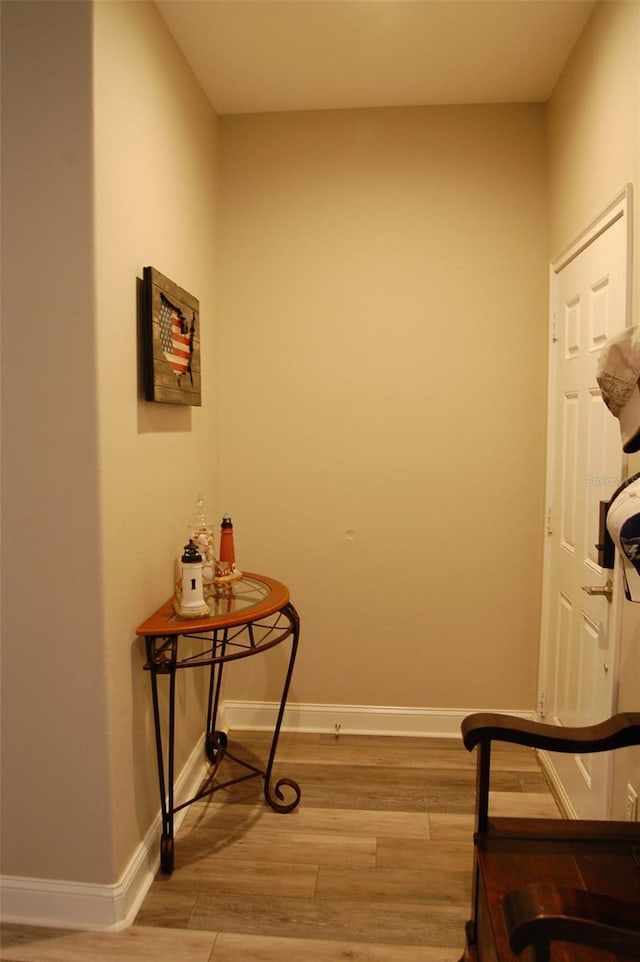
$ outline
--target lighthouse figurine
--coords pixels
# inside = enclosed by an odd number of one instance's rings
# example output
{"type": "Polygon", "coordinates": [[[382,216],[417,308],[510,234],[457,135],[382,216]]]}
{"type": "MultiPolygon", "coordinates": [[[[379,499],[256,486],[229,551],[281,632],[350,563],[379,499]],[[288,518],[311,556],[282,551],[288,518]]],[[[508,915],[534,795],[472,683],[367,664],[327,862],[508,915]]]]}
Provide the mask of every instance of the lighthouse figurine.
{"type": "Polygon", "coordinates": [[[181,589],[177,589],[174,605],[177,615],[182,618],[192,618],[205,617],[210,614],[210,610],[204,599],[202,568],[202,557],[195,542],[191,539],[188,544],[184,546],[184,550],[181,560],[181,570],[182,574],[181,589]]]}
{"type": "Polygon", "coordinates": [[[220,534],[220,539],[219,558],[216,562],[216,577],[215,581],[217,585],[226,584],[241,578],[243,574],[236,568],[233,528],[233,524],[231,519],[228,515],[224,515],[222,519],[220,534]]]}

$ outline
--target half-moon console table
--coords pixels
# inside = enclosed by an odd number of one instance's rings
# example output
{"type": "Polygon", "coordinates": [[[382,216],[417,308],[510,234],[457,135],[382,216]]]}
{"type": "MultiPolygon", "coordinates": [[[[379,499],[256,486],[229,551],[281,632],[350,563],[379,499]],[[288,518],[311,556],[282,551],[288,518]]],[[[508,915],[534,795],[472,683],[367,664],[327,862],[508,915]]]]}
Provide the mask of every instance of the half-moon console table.
{"type": "Polygon", "coordinates": [[[174,814],[195,801],[238,782],[257,777],[264,777],[264,797],[274,811],[286,813],[296,808],[302,796],[298,784],[290,778],[281,778],[272,786],[272,769],[299,641],[299,617],[289,598],[289,591],[284,584],[262,575],[245,573],[238,579],[217,587],[214,594],[206,598],[212,614],[194,619],[178,618],[171,598],[136,630],[145,639],[147,660],[144,667],[150,674],[162,816],[161,871],[170,875],[174,865],[174,814]],[[226,733],[216,727],[223,671],[227,662],[258,655],[281,643],[290,638],[290,654],[266,767],[262,770],[228,752],[226,733]],[[209,688],[205,735],[205,754],[211,766],[205,781],[196,795],[176,806],[174,800],[175,686],[178,670],[202,668],[209,670],[209,688]],[[243,767],[247,773],[223,782],[215,780],[225,754],[243,767]],[[159,704],[159,676],[168,677],[168,709],[164,737],[159,704]]]}

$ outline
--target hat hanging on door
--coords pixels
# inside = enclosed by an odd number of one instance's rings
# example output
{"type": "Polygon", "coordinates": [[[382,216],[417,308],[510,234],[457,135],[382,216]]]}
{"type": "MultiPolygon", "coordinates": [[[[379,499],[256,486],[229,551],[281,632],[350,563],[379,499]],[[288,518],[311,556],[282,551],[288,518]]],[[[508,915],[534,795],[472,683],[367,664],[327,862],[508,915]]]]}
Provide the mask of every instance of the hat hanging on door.
{"type": "Polygon", "coordinates": [[[619,419],[622,443],[624,452],[629,453],[640,450],[640,388],[638,382],[640,378],[640,325],[635,325],[609,339],[602,350],[598,363],[597,380],[602,392],[602,397],[609,410],[619,419]]]}
{"type": "Polygon", "coordinates": [[[616,547],[620,552],[624,560],[623,569],[626,596],[629,601],[640,602],[640,473],[637,473],[622,484],[613,494],[609,504],[606,523],[607,529],[616,547]]]}

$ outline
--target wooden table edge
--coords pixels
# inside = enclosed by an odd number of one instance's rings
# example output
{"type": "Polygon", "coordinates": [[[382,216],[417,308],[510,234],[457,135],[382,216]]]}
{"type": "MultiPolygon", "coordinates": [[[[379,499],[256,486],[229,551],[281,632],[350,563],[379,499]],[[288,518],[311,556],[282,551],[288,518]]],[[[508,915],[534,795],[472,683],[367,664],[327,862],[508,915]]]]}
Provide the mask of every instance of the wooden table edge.
{"type": "Polygon", "coordinates": [[[178,619],[175,613],[173,596],[169,599],[136,629],[136,635],[140,637],[153,636],[166,636],[192,633],[239,625],[265,617],[281,610],[289,602],[290,594],[288,589],[281,581],[259,574],[243,571],[243,578],[252,579],[267,585],[270,589],[269,595],[254,604],[236,611],[192,619],[178,619]]]}

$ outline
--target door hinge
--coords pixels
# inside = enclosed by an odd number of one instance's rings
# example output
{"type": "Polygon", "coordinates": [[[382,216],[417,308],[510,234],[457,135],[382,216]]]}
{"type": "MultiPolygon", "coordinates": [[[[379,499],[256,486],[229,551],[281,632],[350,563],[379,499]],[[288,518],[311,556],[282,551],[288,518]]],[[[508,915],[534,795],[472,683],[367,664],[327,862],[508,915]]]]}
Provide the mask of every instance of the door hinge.
{"type": "Polygon", "coordinates": [[[546,713],[545,708],[545,692],[541,691],[539,694],[538,703],[538,713],[541,718],[544,718],[546,713]]]}
{"type": "Polygon", "coordinates": [[[546,531],[547,535],[551,535],[553,533],[552,524],[552,508],[550,505],[547,510],[546,523],[546,531]]]}
{"type": "Polygon", "coordinates": [[[553,343],[557,342],[558,338],[557,333],[557,323],[556,325],[557,317],[555,310],[552,315],[552,341],[553,343]]]}

